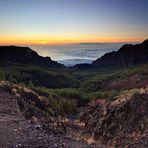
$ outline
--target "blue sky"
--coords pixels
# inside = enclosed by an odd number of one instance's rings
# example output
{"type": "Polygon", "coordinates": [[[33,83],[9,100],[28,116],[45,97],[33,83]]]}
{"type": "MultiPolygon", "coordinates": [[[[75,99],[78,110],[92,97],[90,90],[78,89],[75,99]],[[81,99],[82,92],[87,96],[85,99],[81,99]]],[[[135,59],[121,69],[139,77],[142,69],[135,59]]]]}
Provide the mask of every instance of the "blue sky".
{"type": "Polygon", "coordinates": [[[78,42],[88,42],[125,41],[137,41],[145,39],[148,35],[148,0],[0,0],[0,35],[1,43],[18,43],[43,43],[78,42]]]}

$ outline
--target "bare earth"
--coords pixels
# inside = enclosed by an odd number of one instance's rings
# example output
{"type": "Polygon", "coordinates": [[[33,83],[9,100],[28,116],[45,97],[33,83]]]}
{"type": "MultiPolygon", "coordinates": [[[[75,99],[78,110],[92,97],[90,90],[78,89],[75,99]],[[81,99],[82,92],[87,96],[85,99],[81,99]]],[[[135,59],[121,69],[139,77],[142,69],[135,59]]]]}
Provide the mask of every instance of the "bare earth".
{"type": "Polygon", "coordinates": [[[57,135],[48,133],[44,130],[43,129],[41,125],[32,124],[28,123],[26,119],[23,116],[19,108],[16,98],[8,92],[6,92],[2,90],[0,90],[0,148],[15,148],[19,147],[28,148],[58,148],[62,147],[67,148],[93,148],[95,147],[100,148],[103,146],[99,146],[91,145],[85,142],[81,139],[81,131],[83,130],[80,126],[75,123],[76,119],[72,120],[70,120],[68,125],[67,132],[65,135],[57,135]]]}
{"type": "Polygon", "coordinates": [[[19,108],[16,98],[7,92],[0,90],[0,148],[6,148],[24,147],[30,148],[39,147],[62,147],[62,141],[59,136],[48,135],[48,133],[41,128],[34,124],[29,124],[23,116],[19,108]],[[56,144],[56,141],[60,142],[58,143],[60,144],[56,144]]]}

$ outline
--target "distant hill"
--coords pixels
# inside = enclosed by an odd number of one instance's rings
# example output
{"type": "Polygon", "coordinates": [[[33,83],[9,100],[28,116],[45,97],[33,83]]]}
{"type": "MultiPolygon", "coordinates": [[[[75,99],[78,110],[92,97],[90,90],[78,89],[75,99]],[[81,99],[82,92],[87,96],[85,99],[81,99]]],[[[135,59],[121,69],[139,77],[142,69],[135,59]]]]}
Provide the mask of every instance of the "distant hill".
{"type": "Polygon", "coordinates": [[[125,67],[134,66],[146,63],[148,63],[148,39],[146,40],[140,44],[133,45],[131,44],[126,44],[121,47],[117,52],[111,52],[107,53],[103,56],[92,62],[94,63],[91,64],[79,64],[74,67],[79,68],[93,68],[110,67],[125,67]]]}
{"type": "Polygon", "coordinates": [[[43,57],[38,55],[37,52],[34,51],[28,47],[24,47],[10,46],[0,46],[0,59],[1,63],[5,64],[10,63],[23,64],[34,65],[46,67],[64,67],[64,65],[63,65],[51,60],[50,57],[43,57]]]}
{"type": "Polygon", "coordinates": [[[87,63],[91,64],[92,62],[92,60],[86,59],[68,59],[66,60],[58,60],[57,62],[62,64],[66,66],[67,67],[71,67],[79,63],[80,64],[81,62],[81,64],[86,63],[87,63]]]}

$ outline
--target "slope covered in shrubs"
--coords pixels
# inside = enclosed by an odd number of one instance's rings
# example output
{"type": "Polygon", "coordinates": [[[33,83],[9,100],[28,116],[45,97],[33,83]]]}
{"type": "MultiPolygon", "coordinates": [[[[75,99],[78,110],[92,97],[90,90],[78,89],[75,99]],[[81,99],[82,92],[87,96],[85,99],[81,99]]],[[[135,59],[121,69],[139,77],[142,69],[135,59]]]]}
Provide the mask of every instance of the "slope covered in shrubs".
{"type": "Polygon", "coordinates": [[[17,66],[0,67],[0,80],[6,80],[10,82],[18,84],[19,83],[26,85],[30,85],[30,81],[35,87],[39,87],[56,88],[76,87],[78,84],[77,80],[76,80],[70,76],[70,75],[66,70],[62,69],[50,68],[46,68],[35,66],[26,65],[26,66],[17,65],[17,66]]]}
{"type": "Polygon", "coordinates": [[[33,90],[29,88],[15,84],[10,83],[7,81],[0,81],[0,88],[10,92],[17,97],[19,107],[26,119],[30,120],[35,117],[36,118],[41,122],[46,124],[46,126],[54,126],[54,122],[57,122],[59,116],[72,115],[76,114],[77,112],[77,105],[75,101],[73,100],[68,100],[64,99],[53,93],[46,93],[40,90],[33,90]]]}
{"type": "Polygon", "coordinates": [[[136,89],[124,92],[123,94],[108,100],[99,100],[90,105],[86,110],[81,117],[81,122],[82,120],[85,124],[85,129],[94,136],[94,138],[109,146],[118,147],[147,147],[148,145],[147,140],[148,142],[148,112],[147,108],[148,104],[148,88],[143,88],[145,89],[136,89]]]}

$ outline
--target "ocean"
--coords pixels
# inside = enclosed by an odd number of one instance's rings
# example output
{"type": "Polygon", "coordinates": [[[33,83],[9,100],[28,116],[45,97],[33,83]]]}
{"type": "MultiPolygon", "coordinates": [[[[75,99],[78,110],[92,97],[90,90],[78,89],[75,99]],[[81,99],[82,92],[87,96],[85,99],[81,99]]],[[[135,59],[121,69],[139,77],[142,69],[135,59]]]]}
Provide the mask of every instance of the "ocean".
{"type": "Polygon", "coordinates": [[[39,45],[29,46],[34,50],[40,55],[45,57],[48,56],[53,60],[65,65],[66,66],[72,66],[76,64],[85,63],[92,63],[92,61],[96,60],[96,59],[101,57],[102,56],[106,53],[113,51],[117,51],[121,46],[125,44],[126,43],[109,43],[95,44],[91,44],[87,43],[89,44],[75,44],[57,45],[39,45]]]}

